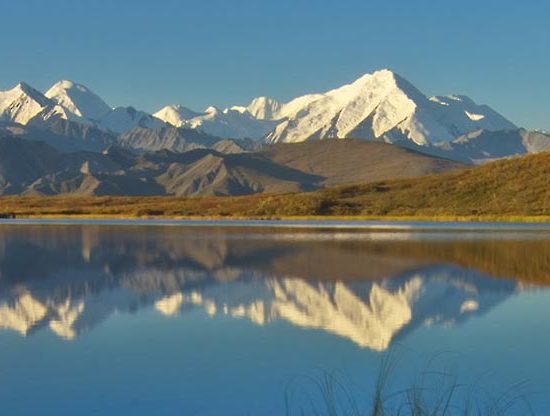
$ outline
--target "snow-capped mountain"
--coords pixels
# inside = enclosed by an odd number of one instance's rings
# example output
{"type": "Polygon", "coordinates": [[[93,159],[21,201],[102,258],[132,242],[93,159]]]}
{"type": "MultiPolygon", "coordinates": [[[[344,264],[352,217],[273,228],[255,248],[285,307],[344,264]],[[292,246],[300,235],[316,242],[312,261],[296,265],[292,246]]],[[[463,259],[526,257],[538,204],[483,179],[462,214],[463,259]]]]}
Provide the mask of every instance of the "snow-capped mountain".
{"type": "Polygon", "coordinates": [[[182,127],[186,121],[194,118],[200,116],[200,114],[188,108],[181,105],[168,105],[157,112],[152,114],[157,118],[175,127],[182,127]]]}
{"type": "Polygon", "coordinates": [[[26,124],[36,116],[42,112],[48,107],[53,107],[53,103],[41,93],[24,83],[20,83],[12,89],[7,91],[0,91],[0,119],[6,121],[10,121],[22,124],[26,124]]]}
{"type": "Polygon", "coordinates": [[[469,98],[461,95],[451,95],[447,96],[441,96],[431,97],[430,101],[440,104],[442,107],[436,106],[440,114],[441,121],[452,128],[455,124],[457,131],[472,131],[472,129],[483,129],[491,131],[506,130],[518,128],[514,124],[507,120],[487,105],[479,105],[469,98]]]}
{"type": "Polygon", "coordinates": [[[187,122],[185,126],[200,130],[208,134],[220,137],[229,138],[242,138],[261,139],[271,131],[275,127],[276,122],[265,120],[259,120],[255,118],[250,114],[246,112],[242,113],[241,112],[229,109],[221,110],[215,107],[208,107],[201,116],[192,119],[187,122]]]}
{"type": "Polygon", "coordinates": [[[138,127],[143,127],[153,129],[165,127],[165,123],[151,115],[145,112],[137,110],[132,107],[117,107],[108,113],[98,121],[97,126],[105,130],[111,131],[115,133],[123,133],[138,127]]]}
{"type": "Polygon", "coordinates": [[[418,150],[438,156],[468,163],[481,163],[501,158],[550,151],[550,135],[539,132],[531,132],[520,128],[520,129],[501,131],[478,130],[462,136],[450,142],[440,142],[428,147],[418,147],[418,150]]]}
{"type": "Polygon", "coordinates": [[[246,107],[235,106],[232,109],[243,113],[247,111],[254,117],[258,119],[265,120],[273,120],[281,118],[280,113],[282,108],[282,104],[272,98],[264,97],[257,97],[246,107]]]}
{"type": "Polygon", "coordinates": [[[158,128],[167,125],[195,129],[211,135],[223,138],[249,138],[258,140],[265,139],[269,142],[301,142],[312,139],[339,138],[375,139],[390,142],[411,142],[421,145],[444,141],[451,141],[461,136],[480,130],[494,131],[516,129],[515,125],[485,105],[478,105],[466,97],[457,95],[428,98],[403,78],[389,70],[382,70],[361,77],[350,84],[322,93],[305,95],[284,103],[268,97],[257,97],[247,106],[235,106],[221,110],[212,106],[201,113],[179,105],[166,106],[152,115],[127,106],[113,109],[87,87],[71,81],[59,81],[48,90],[45,95],[25,84],[20,84],[12,90],[0,93],[0,116],[5,120],[26,124],[35,117],[46,119],[55,117],[92,124],[102,129],[118,133],[122,133],[136,127],[158,128]]]}
{"type": "MultiPolygon", "coordinates": [[[[510,131],[520,132],[515,125],[486,105],[479,105],[467,97],[459,95],[437,96],[429,98],[402,77],[389,70],[381,70],[363,76],[351,83],[327,92],[304,95],[285,103],[266,97],[255,98],[247,105],[221,109],[211,106],[201,113],[180,105],[169,105],[152,114],[129,107],[113,108],[87,87],[71,81],[59,81],[44,94],[23,83],[8,91],[0,92],[0,121],[45,128],[58,119],[89,126],[114,136],[125,134],[137,128],[157,130],[170,126],[197,131],[202,134],[220,139],[250,139],[270,143],[294,143],[317,139],[348,138],[382,141],[415,147],[419,150],[457,160],[470,161],[507,156],[546,149],[550,146],[547,135],[539,135],[524,146],[505,143],[510,131]],[[495,136],[486,150],[489,141],[477,139],[488,134],[495,136]]],[[[154,149],[163,148],[163,144],[157,141],[154,149]]]]}
{"type": "Polygon", "coordinates": [[[274,116],[284,117],[274,130],[268,137],[268,142],[300,142],[311,139],[338,138],[349,138],[377,139],[389,142],[411,141],[419,145],[424,145],[440,141],[449,141],[467,133],[481,129],[492,130],[516,129],[515,125],[486,106],[479,106],[466,97],[458,96],[428,98],[402,77],[388,70],[382,70],[371,74],[367,74],[352,83],[322,94],[301,97],[279,107],[274,116]]]}
{"type": "Polygon", "coordinates": [[[209,107],[202,113],[197,113],[182,106],[175,105],[165,107],[154,114],[155,117],[163,121],[176,127],[182,127],[200,130],[207,134],[223,138],[250,139],[260,140],[268,134],[278,124],[277,121],[265,120],[256,118],[246,110],[236,109],[234,108],[221,110],[213,106],[209,107]]]}
{"type": "Polygon", "coordinates": [[[105,103],[102,99],[86,87],[68,80],[62,80],[53,85],[45,94],[46,97],[54,101],[61,106],[77,116],[89,120],[101,120],[105,115],[111,111],[111,107],[105,103]]]}
{"type": "Polygon", "coordinates": [[[85,86],[71,81],[64,80],[56,83],[44,94],[24,83],[19,84],[11,90],[0,92],[0,120],[25,125],[32,123],[36,124],[56,118],[94,126],[102,130],[119,134],[138,127],[144,127],[153,129],[165,127],[166,123],[145,112],[137,110],[132,107],[118,107],[113,109],[98,96],[85,86]]]}
{"type": "Polygon", "coordinates": [[[242,111],[246,110],[257,118],[269,120],[281,120],[295,116],[304,108],[311,103],[323,97],[323,94],[309,94],[298,97],[286,103],[281,103],[269,97],[262,97],[254,98],[247,107],[241,107],[237,106],[232,108],[242,111]]]}
{"type": "Polygon", "coordinates": [[[410,142],[422,146],[441,141],[450,141],[469,133],[480,130],[494,131],[516,129],[515,125],[486,105],[478,105],[468,97],[455,95],[428,98],[406,80],[389,70],[382,70],[361,77],[352,83],[325,93],[304,95],[285,103],[266,97],[255,98],[248,106],[233,106],[232,110],[251,115],[257,119],[276,121],[276,126],[267,136],[267,141],[272,143],[283,142],[301,142],[312,139],[345,138],[375,139],[390,142],[410,142]]]}
{"type": "Polygon", "coordinates": [[[46,121],[59,118],[72,121],[85,122],[82,118],[73,113],[65,107],[50,99],[35,89],[24,83],[21,83],[12,89],[7,91],[0,91],[0,121],[8,122],[12,122],[24,125],[33,123],[39,121],[46,121]]]}

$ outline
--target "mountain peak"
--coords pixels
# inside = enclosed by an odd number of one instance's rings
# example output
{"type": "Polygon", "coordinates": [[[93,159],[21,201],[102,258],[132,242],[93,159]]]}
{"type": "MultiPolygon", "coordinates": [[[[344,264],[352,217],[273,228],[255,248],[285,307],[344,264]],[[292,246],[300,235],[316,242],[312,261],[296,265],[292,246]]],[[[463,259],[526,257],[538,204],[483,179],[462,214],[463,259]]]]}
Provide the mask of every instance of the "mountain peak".
{"type": "Polygon", "coordinates": [[[22,81],[9,91],[0,91],[0,119],[6,119],[10,121],[22,124],[26,124],[34,117],[41,112],[48,106],[53,103],[41,93],[22,81]]]}
{"type": "Polygon", "coordinates": [[[152,115],[155,117],[167,123],[176,127],[180,127],[185,124],[185,122],[200,115],[196,112],[182,105],[178,104],[172,104],[164,107],[152,115]]]}
{"type": "Polygon", "coordinates": [[[76,90],[82,93],[94,94],[90,90],[90,89],[83,85],[78,83],[71,80],[61,80],[57,82],[50,88],[50,91],[61,90],[65,91],[76,90]]]}
{"type": "Polygon", "coordinates": [[[282,106],[278,101],[274,99],[269,97],[261,96],[253,99],[246,109],[253,117],[260,119],[273,119],[278,118],[277,113],[281,110],[282,106]]]}
{"type": "Polygon", "coordinates": [[[469,97],[464,95],[456,94],[448,94],[450,95],[440,96],[435,96],[430,98],[430,100],[437,102],[444,105],[451,103],[449,102],[459,103],[463,103],[466,105],[475,105],[475,102],[469,97]]]}
{"type": "Polygon", "coordinates": [[[362,76],[348,84],[321,94],[300,97],[285,105],[283,112],[288,120],[281,123],[268,136],[269,142],[299,142],[312,139],[339,138],[356,138],[384,140],[392,143],[411,141],[418,145],[428,145],[435,142],[453,140],[468,132],[480,129],[497,130],[514,128],[513,124],[488,107],[475,104],[472,100],[462,96],[440,97],[430,100],[410,82],[390,69],[383,69],[362,76]]]}
{"type": "Polygon", "coordinates": [[[361,83],[366,81],[371,82],[374,80],[381,83],[395,83],[399,80],[404,79],[393,71],[389,69],[381,69],[370,73],[366,73],[361,76],[351,83],[354,84],[361,83]]]}
{"type": "Polygon", "coordinates": [[[12,90],[17,90],[25,92],[27,91],[34,90],[30,85],[22,81],[23,82],[19,82],[12,90]]]}
{"type": "MultiPolygon", "coordinates": [[[[381,89],[389,91],[394,90],[399,90],[401,91],[412,100],[418,104],[418,103],[427,99],[427,97],[421,92],[409,81],[397,73],[390,69],[382,69],[374,72],[365,74],[349,85],[352,86],[366,89],[365,93],[370,93],[370,91],[381,89]]],[[[343,89],[347,86],[339,88],[343,89]]]]}
{"type": "Polygon", "coordinates": [[[69,89],[73,88],[78,85],[79,86],[84,87],[79,84],[75,83],[74,81],[68,80],[61,80],[57,82],[51,87],[57,87],[65,89],[69,89]]]}
{"type": "Polygon", "coordinates": [[[12,93],[15,94],[23,94],[31,98],[37,102],[41,105],[44,106],[49,104],[48,99],[40,92],[28,84],[24,82],[20,82],[11,90],[5,92],[8,94],[12,93]]]}
{"type": "Polygon", "coordinates": [[[363,76],[369,76],[379,78],[391,78],[400,77],[397,73],[392,70],[388,68],[382,68],[371,73],[367,73],[363,76]]]}
{"type": "Polygon", "coordinates": [[[46,96],[65,108],[72,113],[80,117],[90,120],[98,120],[111,111],[111,107],[105,103],[102,99],[85,86],[70,80],[61,80],[56,83],[46,92],[46,96]]]}
{"type": "Polygon", "coordinates": [[[173,126],[199,130],[207,134],[225,138],[251,138],[273,142],[301,142],[312,139],[345,138],[374,139],[394,143],[413,143],[423,145],[452,141],[466,134],[482,129],[493,131],[515,129],[514,125],[486,105],[479,105],[469,98],[462,95],[453,95],[428,98],[411,83],[391,69],[385,68],[363,75],[349,83],[326,92],[304,95],[284,103],[266,96],[257,96],[246,106],[235,106],[222,110],[212,106],[199,113],[178,104],[169,105],[162,108],[153,115],[127,107],[113,109],[87,87],[71,80],[59,80],[43,95],[23,82],[10,91],[0,92],[0,118],[25,124],[37,116],[45,120],[52,114],[59,118],[92,124],[100,128],[120,133],[139,126],[163,127],[169,124],[173,126]],[[52,110],[54,104],[61,108],[52,110]]]}
{"type": "Polygon", "coordinates": [[[102,118],[99,124],[99,127],[118,134],[129,131],[137,127],[140,127],[153,129],[165,127],[165,123],[150,114],[130,106],[128,107],[119,106],[108,113],[102,118]]]}
{"type": "Polygon", "coordinates": [[[206,108],[204,112],[207,114],[216,114],[220,112],[220,109],[218,107],[214,106],[210,106],[206,108]]]}
{"type": "Polygon", "coordinates": [[[455,126],[465,125],[460,130],[465,134],[478,130],[487,130],[492,131],[517,129],[515,125],[498,113],[486,105],[478,105],[470,98],[464,95],[453,94],[444,96],[434,96],[429,99],[435,106],[435,111],[440,114],[440,119],[455,126]]]}
{"type": "Polygon", "coordinates": [[[270,97],[262,96],[260,96],[253,99],[250,104],[251,105],[258,104],[256,105],[275,104],[279,104],[278,101],[270,97]]]}

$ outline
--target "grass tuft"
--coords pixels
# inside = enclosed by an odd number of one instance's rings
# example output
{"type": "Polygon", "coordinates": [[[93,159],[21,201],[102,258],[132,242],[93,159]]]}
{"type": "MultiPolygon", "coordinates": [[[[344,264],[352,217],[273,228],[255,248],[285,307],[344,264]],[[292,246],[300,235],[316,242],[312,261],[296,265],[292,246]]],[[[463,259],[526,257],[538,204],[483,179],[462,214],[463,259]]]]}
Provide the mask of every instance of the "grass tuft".
{"type": "Polygon", "coordinates": [[[316,378],[307,378],[309,388],[302,389],[306,399],[301,401],[301,405],[293,406],[292,401],[297,396],[285,393],[285,404],[286,416],[300,415],[323,416],[504,416],[514,414],[534,415],[532,408],[523,394],[525,383],[519,383],[509,387],[497,396],[484,393],[483,389],[459,383],[456,376],[450,371],[425,370],[421,373],[419,379],[406,389],[389,392],[390,381],[396,370],[394,357],[389,353],[382,360],[372,394],[356,391],[333,373],[323,372],[316,378]],[[366,406],[361,407],[360,402],[369,402],[366,406]],[[364,400],[370,396],[372,400],[364,400]]]}

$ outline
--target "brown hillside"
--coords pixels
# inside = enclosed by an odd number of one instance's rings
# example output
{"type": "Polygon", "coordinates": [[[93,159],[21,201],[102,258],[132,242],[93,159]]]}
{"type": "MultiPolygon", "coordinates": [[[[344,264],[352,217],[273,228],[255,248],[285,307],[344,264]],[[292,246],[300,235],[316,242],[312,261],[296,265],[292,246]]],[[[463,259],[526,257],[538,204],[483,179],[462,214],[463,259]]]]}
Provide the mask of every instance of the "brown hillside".
{"type": "Polygon", "coordinates": [[[344,186],[307,193],[261,194],[238,197],[204,197],[190,198],[162,197],[51,197],[8,197],[0,198],[0,213],[15,213],[21,215],[56,215],[145,216],[149,215],[179,217],[193,216],[210,217],[215,216],[232,217],[331,216],[335,215],[348,216],[436,217],[487,216],[550,216],[550,152],[499,161],[477,167],[413,179],[405,179],[344,186]]]}
{"type": "Polygon", "coordinates": [[[346,139],[348,140],[330,140],[310,141],[302,143],[282,144],[272,145],[261,152],[264,156],[276,163],[326,178],[322,184],[326,186],[404,178],[409,178],[459,169],[466,166],[458,162],[431,156],[402,147],[389,144],[346,139]]]}

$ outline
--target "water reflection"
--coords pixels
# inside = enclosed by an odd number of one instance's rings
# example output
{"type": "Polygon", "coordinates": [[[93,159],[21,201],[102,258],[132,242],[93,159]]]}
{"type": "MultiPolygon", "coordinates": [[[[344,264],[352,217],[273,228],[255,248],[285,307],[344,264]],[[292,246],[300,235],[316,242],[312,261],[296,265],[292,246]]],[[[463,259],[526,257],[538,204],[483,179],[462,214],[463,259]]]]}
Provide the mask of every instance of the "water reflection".
{"type": "Polygon", "coordinates": [[[382,351],[420,325],[457,325],[474,316],[483,314],[519,291],[532,290],[534,285],[550,282],[550,239],[543,235],[532,236],[517,234],[512,238],[461,238],[409,233],[389,233],[360,235],[356,233],[272,232],[214,228],[185,228],[72,226],[68,227],[4,226],[0,229],[0,327],[28,335],[45,327],[68,341],[92,329],[115,313],[135,312],[148,306],[167,316],[183,314],[194,308],[203,308],[209,315],[222,314],[264,325],[281,319],[298,327],[318,329],[349,340],[361,347],[382,351]]]}

